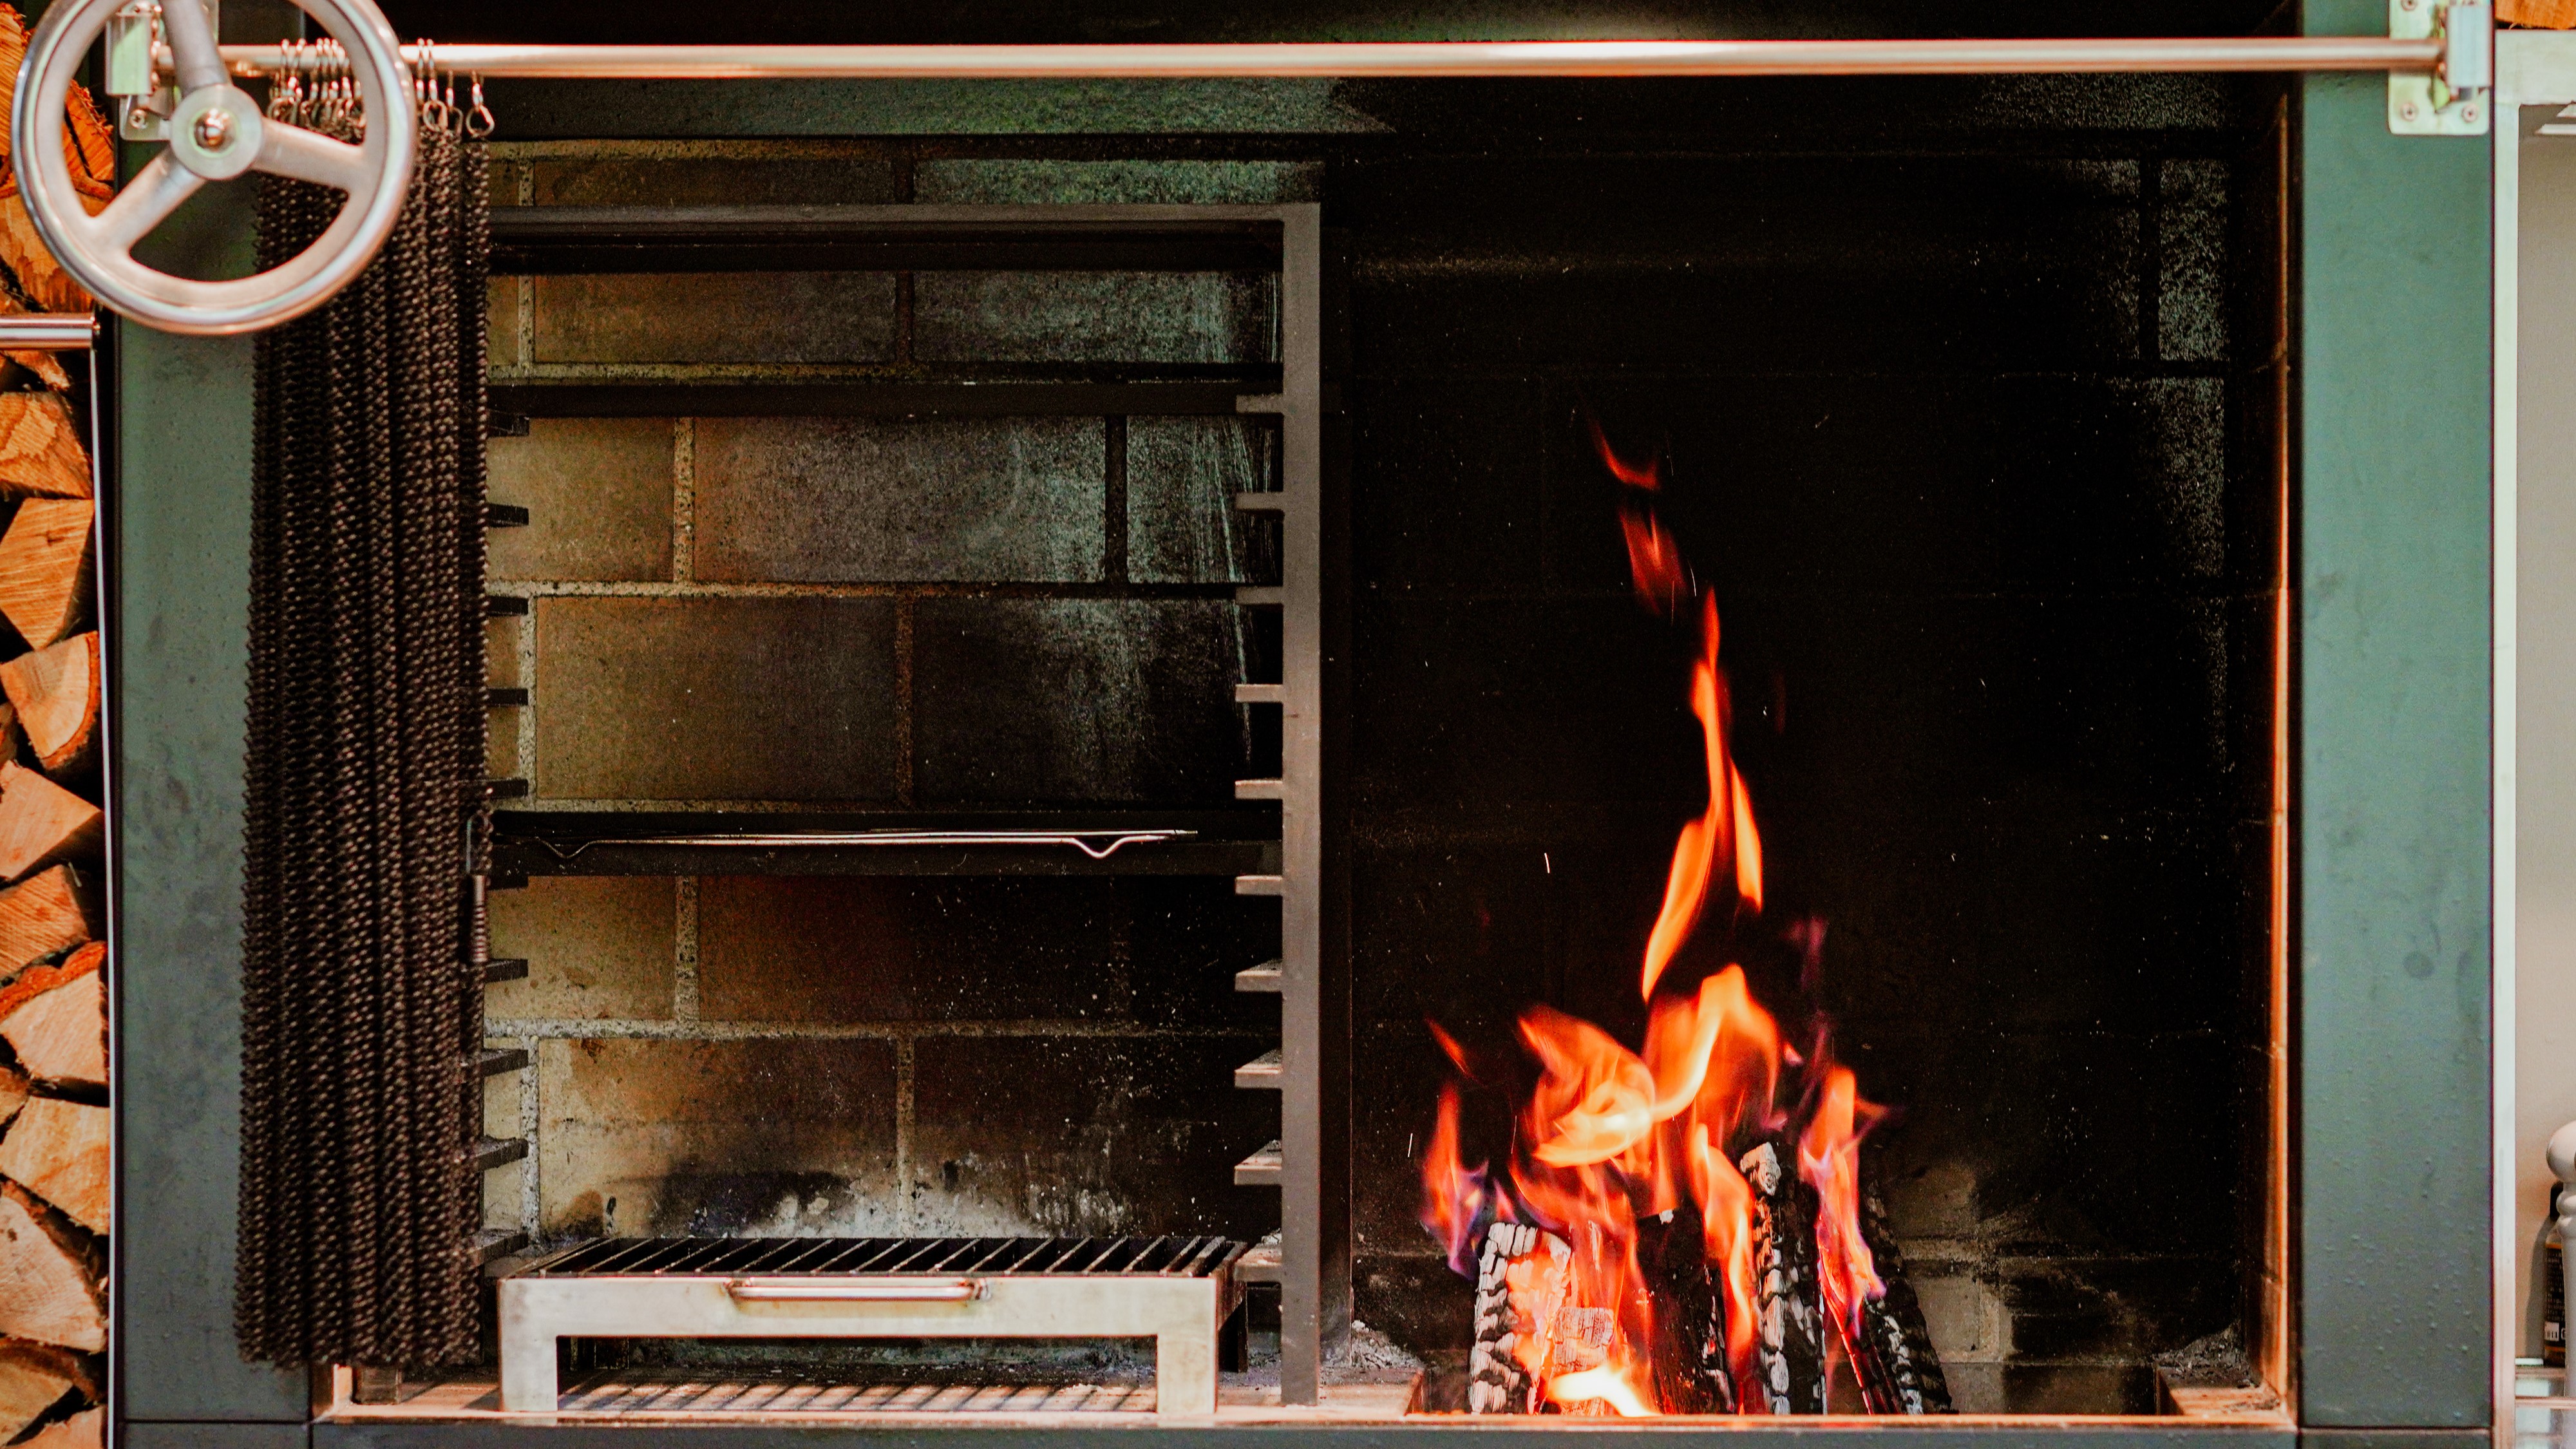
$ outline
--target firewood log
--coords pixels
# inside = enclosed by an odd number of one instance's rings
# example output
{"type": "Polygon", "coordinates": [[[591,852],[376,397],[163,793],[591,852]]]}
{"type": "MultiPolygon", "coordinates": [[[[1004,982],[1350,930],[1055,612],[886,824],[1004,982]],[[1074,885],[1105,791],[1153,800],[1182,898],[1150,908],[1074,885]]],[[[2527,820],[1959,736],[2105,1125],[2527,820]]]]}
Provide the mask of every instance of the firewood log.
{"type": "Polygon", "coordinates": [[[36,967],[0,995],[0,1040],[7,1041],[25,1072],[40,1082],[67,1085],[105,1087],[108,1081],[104,982],[96,964],[105,956],[101,950],[78,953],[61,967],[36,967]],[[8,1001],[40,977],[46,982],[12,1009],[8,1001]]]}
{"type": "Polygon", "coordinates": [[[93,504],[81,499],[30,498],[22,502],[0,539],[0,612],[34,649],[48,647],[82,628],[90,599],[93,504]]]}
{"type": "MultiPolygon", "coordinates": [[[[0,497],[40,497],[83,501],[93,497],[91,464],[79,428],[66,399],[52,392],[0,392],[0,497]]],[[[49,359],[50,354],[32,353],[24,356],[49,359]]],[[[17,362],[21,353],[6,354],[17,362]]]]}
{"type": "Polygon", "coordinates": [[[97,1283],[98,1256],[75,1228],[47,1213],[35,1199],[14,1184],[0,1183],[0,1333],[92,1353],[105,1347],[105,1320],[97,1283]]]}
{"type": "MultiPolygon", "coordinates": [[[[0,983],[12,988],[27,964],[94,940],[99,919],[97,898],[90,884],[75,867],[60,866],[40,873],[15,886],[0,888],[0,983]]],[[[12,1000],[7,989],[0,989],[0,1016],[11,1008],[12,1000]]],[[[96,954],[103,959],[103,945],[96,954]]]]}
{"type": "Polygon", "coordinates": [[[95,1382],[77,1355],[59,1347],[18,1340],[0,1339],[0,1442],[15,1437],[76,1389],[92,1400],[98,1396],[95,1382]]]}
{"type": "Polygon", "coordinates": [[[94,1406],[53,1424],[11,1449],[104,1449],[105,1409],[94,1406]]]}
{"type": "Polygon", "coordinates": [[[99,808],[43,775],[11,762],[0,762],[0,880],[14,882],[48,865],[97,859],[103,843],[103,815],[99,808]]]}
{"type": "Polygon", "coordinates": [[[0,1175],[21,1184],[89,1230],[106,1234],[110,1229],[109,1153],[110,1113],[107,1108],[50,1097],[35,1097],[26,1103],[0,1141],[0,1175]]]}
{"type": "Polygon", "coordinates": [[[15,1117],[29,1098],[31,1085],[23,1075],[5,1066],[0,1066],[0,1128],[5,1128],[15,1117]]]}
{"type": "Polygon", "coordinates": [[[1771,1414],[1822,1414],[1826,1406],[1825,1321],[1815,1239],[1815,1198],[1812,1189],[1786,1166],[1794,1149],[1784,1142],[1759,1144],[1741,1158],[1740,1169],[1754,1191],[1753,1256],[1757,1311],[1753,1383],[1736,1385],[1739,1404],[1763,1406],[1771,1414]]]}
{"type": "Polygon", "coordinates": [[[58,958],[43,960],[26,969],[9,973],[5,982],[0,982],[0,1020],[4,1020],[22,1006],[44,993],[102,967],[105,959],[104,943],[89,942],[74,949],[58,947],[47,954],[58,958]]]}
{"type": "Polygon", "coordinates": [[[85,778],[95,767],[100,704],[99,635],[91,630],[0,664],[0,690],[46,772],[58,779],[85,778]]]}
{"type": "MultiPolygon", "coordinates": [[[[0,174],[0,265],[6,265],[17,290],[42,311],[80,311],[90,309],[92,299],[62,271],[35,233],[17,193],[14,168],[0,174]]],[[[114,197],[114,142],[103,117],[83,86],[71,85],[66,105],[65,160],[83,209],[95,215],[114,197]]],[[[0,4],[0,83],[0,109],[14,101],[14,83],[27,41],[24,23],[17,10],[0,4]]]]}
{"type": "Polygon", "coordinates": [[[1682,1207],[1660,1218],[1645,1218],[1638,1223],[1637,1259],[1656,1307],[1650,1362],[1657,1399],[1665,1412],[1697,1414],[1732,1413],[1734,1390],[1726,1353],[1725,1288],[1722,1274],[1712,1271],[1706,1259],[1702,1221],[1696,1208],[1682,1207]]]}
{"type": "Polygon", "coordinates": [[[1870,1412],[1915,1415],[1951,1413],[1952,1407],[1946,1376],[1879,1193],[1871,1189],[1863,1193],[1861,1229],[1878,1275],[1887,1287],[1883,1297],[1863,1300],[1859,1343],[1853,1345],[1854,1368],[1870,1412]]]}

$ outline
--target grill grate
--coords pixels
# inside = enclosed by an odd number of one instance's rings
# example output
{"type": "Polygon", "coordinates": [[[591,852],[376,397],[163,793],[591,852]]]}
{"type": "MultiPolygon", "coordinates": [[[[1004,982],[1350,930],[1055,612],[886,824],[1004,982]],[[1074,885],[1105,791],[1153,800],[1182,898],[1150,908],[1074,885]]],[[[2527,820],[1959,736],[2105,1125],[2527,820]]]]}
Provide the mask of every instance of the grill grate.
{"type": "Polygon", "coordinates": [[[668,1275],[853,1276],[949,1275],[1026,1276],[1036,1275],[1206,1277],[1231,1259],[1240,1246],[1223,1237],[1170,1235],[1066,1238],[722,1238],[676,1237],[598,1240],[522,1268],[517,1277],[651,1276],[668,1275]]]}

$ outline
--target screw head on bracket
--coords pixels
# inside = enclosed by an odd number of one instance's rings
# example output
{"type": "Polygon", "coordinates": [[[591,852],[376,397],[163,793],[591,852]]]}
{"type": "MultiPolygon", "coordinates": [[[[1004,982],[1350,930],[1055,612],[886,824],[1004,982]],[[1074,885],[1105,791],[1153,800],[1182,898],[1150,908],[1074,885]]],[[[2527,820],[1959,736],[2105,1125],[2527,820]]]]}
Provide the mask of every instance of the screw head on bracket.
{"type": "Polygon", "coordinates": [[[2398,108],[2398,112],[2401,119],[2408,122],[2413,122],[2417,117],[2419,111],[2415,102],[2401,102],[2398,108]]]}
{"type": "Polygon", "coordinates": [[[2478,108],[2474,102],[2462,104],[2460,112],[2460,117],[2463,122],[2474,124],[2478,118],[2478,108]]]}

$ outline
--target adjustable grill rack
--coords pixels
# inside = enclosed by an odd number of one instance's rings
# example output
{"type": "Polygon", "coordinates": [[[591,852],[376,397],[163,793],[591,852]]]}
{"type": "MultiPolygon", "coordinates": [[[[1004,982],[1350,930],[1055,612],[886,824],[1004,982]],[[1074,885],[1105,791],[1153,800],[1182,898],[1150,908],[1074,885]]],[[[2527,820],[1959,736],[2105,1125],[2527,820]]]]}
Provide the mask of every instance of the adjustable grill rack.
{"type": "Polygon", "coordinates": [[[918,1338],[1152,1337],[1156,1340],[1155,1411],[1165,1415],[1208,1416],[1215,1414],[1220,1335],[1241,1304],[1235,1268],[1244,1246],[1219,1236],[1101,1238],[661,1238],[593,1241],[530,1264],[501,1279],[502,1406],[506,1411],[551,1413],[559,1409],[558,1342],[583,1337],[918,1338]]]}
{"type": "MultiPolygon", "coordinates": [[[[1280,775],[1236,782],[1238,801],[1277,803],[1276,834],[1267,811],[1020,813],[935,818],[924,814],[617,816],[506,809],[495,820],[496,883],[552,874],[1231,874],[1238,894],[1279,901],[1281,957],[1237,970],[1236,989],[1281,998],[1281,1044],[1233,1073],[1236,1087],[1278,1094],[1280,1135],[1235,1166],[1234,1183],[1281,1190],[1280,1239],[1226,1260],[1227,1292],[1246,1280],[1279,1285],[1282,1403],[1319,1403],[1323,1354],[1350,1323],[1347,1163],[1347,989],[1339,963],[1326,957],[1323,706],[1325,645],[1324,284],[1321,208],[1313,205],[898,206],[495,209],[495,272],[702,271],[797,265],[1185,270],[1278,268],[1277,366],[1119,366],[1114,377],[1027,363],[908,370],[824,369],[806,381],[747,381],[694,373],[684,379],[523,381],[492,388],[493,411],[514,416],[1151,414],[1272,416],[1279,420],[1278,488],[1237,495],[1235,508],[1279,518],[1281,582],[1230,588],[1238,607],[1279,611],[1280,678],[1236,682],[1237,704],[1282,710],[1280,775]],[[986,843],[776,839],[801,833],[897,829],[1030,834],[986,843]],[[1187,829],[1103,854],[1034,835],[1187,829]]],[[[505,1399],[510,1407],[553,1408],[553,1352],[530,1347],[527,1335],[558,1321],[538,1308],[625,1282],[635,1311],[605,1314],[612,1327],[546,1331],[632,1335],[647,1309],[676,1313],[670,1324],[743,1322],[708,1257],[669,1279],[659,1269],[603,1278],[558,1267],[513,1278],[504,1305],[505,1399]]],[[[1083,1295],[1104,1317],[1052,1331],[1089,1337],[1158,1331],[1112,1327],[1156,1299],[1164,1275],[1091,1275],[1112,1288],[1083,1295]]],[[[1200,1394],[1195,1379],[1158,1392],[1165,1413],[1200,1394]]],[[[679,1334],[752,1330],[674,1326],[651,1330],[679,1334]]]]}

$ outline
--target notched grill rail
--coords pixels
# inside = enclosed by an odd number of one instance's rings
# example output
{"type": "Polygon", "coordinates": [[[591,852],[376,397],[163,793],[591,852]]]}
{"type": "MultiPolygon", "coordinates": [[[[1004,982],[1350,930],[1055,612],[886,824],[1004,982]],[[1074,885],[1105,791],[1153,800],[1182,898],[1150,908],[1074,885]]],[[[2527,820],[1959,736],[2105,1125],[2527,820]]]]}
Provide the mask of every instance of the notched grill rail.
{"type": "Polygon", "coordinates": [[[597,1240],[523,1267],[514,1277],[565,1277],[668,1275],[715,1276],[875,1276],[940,1275],[1001,1276],[1044,1275],[1206,1277],[1231,1262],[1243,1246],[1220,1236],[1165,1236],[1064,1238],[661,1238],[597,1240]]]}

